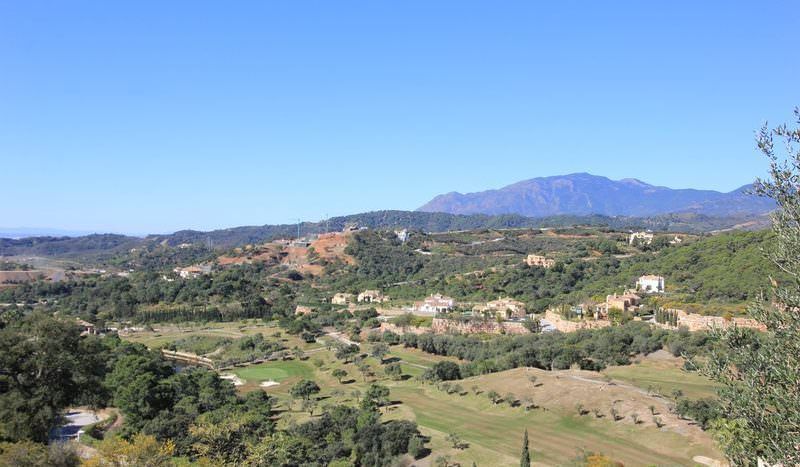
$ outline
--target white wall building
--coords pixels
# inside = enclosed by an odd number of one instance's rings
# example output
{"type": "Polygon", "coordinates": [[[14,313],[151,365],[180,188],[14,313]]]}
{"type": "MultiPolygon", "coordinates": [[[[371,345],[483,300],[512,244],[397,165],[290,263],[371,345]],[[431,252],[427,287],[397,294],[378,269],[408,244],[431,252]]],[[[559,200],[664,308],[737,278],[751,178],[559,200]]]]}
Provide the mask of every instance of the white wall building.
{"type": "Polygon", "coordinates": [[[654,236],[652,233],[644,232],[632,232],[629,237],[629,244],[632,245],[638,240],[642,244],[648,245],[652,243],[654,236]]]}
{"type": "Polygon", "coordinates": [[[649,275],[643,275],[638,279],[636,284],[639,291],[646,293],[663,293],[665,290],[665,282],[663,276],[649,275]]]}
{"type": "Polygon", "coordinates": [[[424,301],[415,303],[414,308],[417,311],[427,313],[444,313],[454,308],[455,302],[452,298],[438,294],[427,297],[424,301]]]}

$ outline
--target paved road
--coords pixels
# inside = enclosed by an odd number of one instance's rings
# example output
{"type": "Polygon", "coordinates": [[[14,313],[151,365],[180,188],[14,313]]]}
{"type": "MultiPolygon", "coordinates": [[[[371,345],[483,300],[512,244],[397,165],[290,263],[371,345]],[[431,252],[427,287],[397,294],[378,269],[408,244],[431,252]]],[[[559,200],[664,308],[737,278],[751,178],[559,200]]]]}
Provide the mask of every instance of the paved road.
{"type": "Polygon", "coordinates": [[[94,411],[83,410],[72,410],[65,415],[65,424],[60,427],[53,430],[51,434],[51,439],[65,440],[77,437],[79,432],[84,426],[99,422],[101,420],[94,411]]]}

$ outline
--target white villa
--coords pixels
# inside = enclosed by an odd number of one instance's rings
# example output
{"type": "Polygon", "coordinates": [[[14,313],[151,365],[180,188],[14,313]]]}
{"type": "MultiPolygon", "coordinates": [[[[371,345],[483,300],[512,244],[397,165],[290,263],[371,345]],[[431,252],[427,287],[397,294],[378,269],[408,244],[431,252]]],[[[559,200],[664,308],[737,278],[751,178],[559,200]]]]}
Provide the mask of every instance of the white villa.
{"type": "Polygon", "coordinates": [[[381,291],[377,290],[366,290],[359,294],[357,298],[357,302],[374,303],[380,303],[388,301],[388,297],[384,296],[381,291]]]}
{"type": "Polygon", "coordinates": [[[632,232],[629,237],[629,244],[632,245],[638,240],[643,244],[648,245],[652,243],[654,236],[652,233],[644,232],[632,232]]]}
{"type": "Polygon", "coordinates": [[[637,290],[646,293],[663,293],[665,290],[665,282],[663,276],[649,275],[644,275],[639,277],[636,283],[637,290]]]}
{"type": "Polygon", "coordinates": [[[177,274],[183,279],[194,278],[200,277],[202,275],[206,275],[211,273],[212,267],[211,265],[194,265],[189,267],[181,268],[175,268],[173,271],[177,274]]]}
{"type": "Polygon", "coordinates": [[[441,313],[449,311],[455,306],[455,302],[452,298],[438,294],[427,297],[424,301],[414,303],[414,310],[416,311],[428,313],[441,313]]]}
{"type": "Polygon", "coordinates": [[[335,305],[347,305],[353,301],[353,294],[347,293],[340,293],[335,294],[331,299],[331,303],[335,305]]]}

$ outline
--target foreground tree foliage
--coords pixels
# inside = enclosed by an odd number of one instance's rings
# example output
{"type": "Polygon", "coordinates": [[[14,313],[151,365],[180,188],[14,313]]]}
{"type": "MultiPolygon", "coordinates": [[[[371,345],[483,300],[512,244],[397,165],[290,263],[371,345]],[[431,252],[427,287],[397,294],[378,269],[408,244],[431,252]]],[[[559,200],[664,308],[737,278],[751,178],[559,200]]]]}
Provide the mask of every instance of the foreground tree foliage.
{"type": "MultiPolygon", "coordinates": [[[[772,298],[762,297],[750,307],[750,314],[767,326],[768,332],[762,335],[735,328],[715,333],[722,349],[713,353],[707,370],[711,377],[723,384],[720,393],[725,418],[716,423],[716,431],[727,455],[736,465],[755,465],[759,458],[771,464],[800,465],[800,128],[791,128],[783,125],[773,129],[764,126],[758,137],[758,148],[771,160],[770,179],[757,181],[756,192],[775,200],[780,208],[773,215],[774,241],[767,252],[770,260],[792,280],[775,285],[772,298]],[[781,158],[775,151],[775,138],[781,141],[786,153],[781,158]]],[[[796,124],[800,125],[800,109],[795,109],[796,124]]]]}
{"type": "MultiPolygon", "coordinates": [[[[118,436],[110,436],[98,445],[98,455],[87,465],[173,465],[177,455],[206,465],[326,465],[337,460],[352,465],[389,465],[395,457],[408,451],[410,440],[419,434],[415,423],[404,421],[381,422],[379,408],[388,402],[389,388],[374,384],[369,387],[358,408],[334,406],[309,421],[282,431],[275,430],[273,400],[261,390],[238,396],[233,386],[212,371],[202,368],[188,368],[178,372],[156,352],[152,352],[142,345],[123,342],[115,337],[82,336],[74,322],[34,313],[0,330],[0,465],[75,465],[76,458],[67,452],[47,448],[48,431],[60,423],[60,415],[67,407],[75,405],[114,406],[120,409],[124,423],[118,436]]],[[[305,380],[293,387],[292,396],[308,400],[320,391],[317,383],[305,380]]]]}
{"type": "Polygon", "coordinates": [[[103,405],[107,396],[101,384],[105,366],[103,350],[98,338],[81,338],[79,328],[72,321],[55,319],[41,314],[32,314],[0,330],[0,439],[15,441],[21,440],[46,441],[51,428],[57,424],[62,410],[70,405],[103,405]]]}
{"type": "Polygon", "coordinates": [[[170,441],[162,442],[157,441],[155,437],[141,434],[137,434],[132,437],[130,441],[120,438],[111,438],[100,443],[97,455],[82,464],[87,467],[119,467],[136,465],[137,466],[159,467],[173,465],[172,456],[175,450],[174,444],[170,441]]]}
{"type": "Polygon", "coordinates": [[[30,441],[21,441],[14,443],[0,443],[0,465],[4,466],[25,467],[37,467],[41,466],[56,467],[72,467],[80,465],[80,459],[72,445],[65,443],[54,443],[46,445],[30,441]]]}

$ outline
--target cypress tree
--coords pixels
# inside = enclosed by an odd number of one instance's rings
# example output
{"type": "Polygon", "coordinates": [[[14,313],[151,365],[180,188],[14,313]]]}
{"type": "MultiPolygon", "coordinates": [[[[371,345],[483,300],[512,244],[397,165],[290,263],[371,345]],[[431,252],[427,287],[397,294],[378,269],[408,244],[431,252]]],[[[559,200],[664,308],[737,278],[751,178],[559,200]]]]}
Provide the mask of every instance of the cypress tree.
{"type": "Polygon", "coordinates": [[[531,457],[530,458],[529,446],[528,433],[527,429],[525,429],[523,441],[523,446],[520,463],[520,467],[530,467],[531,457]]]}

